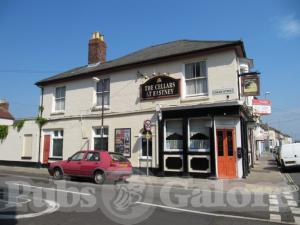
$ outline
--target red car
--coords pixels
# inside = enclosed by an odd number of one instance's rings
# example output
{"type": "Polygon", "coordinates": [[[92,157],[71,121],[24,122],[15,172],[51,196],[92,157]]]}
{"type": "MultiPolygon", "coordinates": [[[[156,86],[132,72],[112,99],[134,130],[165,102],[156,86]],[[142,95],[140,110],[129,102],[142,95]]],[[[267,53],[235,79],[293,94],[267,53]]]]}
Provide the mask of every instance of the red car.
{"type": "Polygon", "coordinates": [[[104,183],[105,179],[116,180],[125,179],[129,177],[132,173],[132,166],[129,160],[120,154],[105,151],[91,150],[86,151],[80,151],[76,153],[67,160],[60,161],[54,162],[50,164],[48,170],[50,175],[55,179],[62,179],[64,175],[83,177],[89,177],[93,178],[95,183],[100,184],[104,183]]]}

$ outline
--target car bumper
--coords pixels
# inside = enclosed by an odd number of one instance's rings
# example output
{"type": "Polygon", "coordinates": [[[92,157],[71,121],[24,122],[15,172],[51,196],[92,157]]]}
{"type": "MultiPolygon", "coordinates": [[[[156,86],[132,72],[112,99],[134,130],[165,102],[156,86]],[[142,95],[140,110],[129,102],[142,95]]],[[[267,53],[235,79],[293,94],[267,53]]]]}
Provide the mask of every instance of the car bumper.
{"type": "Polygon", "coordinates": [[[53,176],[54,172],[53,168],[48,168],[48,173],[52,176],[53,176]]]}
{"type": "Polygon", "coordinates": [[[109,179],[122,179],[120,178],[124,179],[129,178],[132,174],[132,170],[128,171],[106,171],[106,177],[109,179]]]}

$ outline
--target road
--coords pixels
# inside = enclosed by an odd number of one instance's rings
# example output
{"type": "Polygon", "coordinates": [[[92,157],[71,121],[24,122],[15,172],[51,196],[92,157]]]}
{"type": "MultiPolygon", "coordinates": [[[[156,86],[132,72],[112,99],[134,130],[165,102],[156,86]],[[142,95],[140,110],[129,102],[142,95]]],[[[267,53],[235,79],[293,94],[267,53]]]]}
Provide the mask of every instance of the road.
{"type": "Polygon", "coordinates": [[[295,220],[291,213],[290,208],[285,205],[286,199],[282,196],[252,193],[238,189],[227,192],[208,190],[188,189],[180,186],[168,187],[163,187],[144,184],[118,183],[119,184],[108,183],[104,185],[96,185],[87,180],[72,180],[66,179],[58,181],[43,177],[34,177],[24,174],[9,174],[0,172],[0,224],[10,225],[15,224],[25,225],[56,224],[76,225],[87,224],[91,225],[129,224],[172,224],[177,225],[186,223],[199,225],[218,224],[246,224],[274,224],[278,223],[293,224],[295,220]]]}

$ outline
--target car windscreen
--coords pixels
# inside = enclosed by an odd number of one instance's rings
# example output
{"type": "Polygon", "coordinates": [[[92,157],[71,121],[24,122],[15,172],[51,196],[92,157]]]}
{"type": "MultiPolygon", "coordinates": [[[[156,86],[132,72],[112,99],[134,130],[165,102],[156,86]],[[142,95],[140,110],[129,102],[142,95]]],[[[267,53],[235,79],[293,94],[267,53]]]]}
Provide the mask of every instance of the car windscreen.
{"type": "Polygon", "coordinates": [[[128,162],[128,159],[122,155],[113,153],[110,153],[111,158],[112,156],[113,161],[124,162],[128,162]]]}

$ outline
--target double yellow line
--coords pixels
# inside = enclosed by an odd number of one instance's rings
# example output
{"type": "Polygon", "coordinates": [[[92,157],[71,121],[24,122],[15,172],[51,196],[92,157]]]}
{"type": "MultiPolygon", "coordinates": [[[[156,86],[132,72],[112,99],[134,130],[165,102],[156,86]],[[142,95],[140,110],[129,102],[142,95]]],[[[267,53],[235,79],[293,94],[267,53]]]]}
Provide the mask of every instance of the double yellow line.
{"type": "Polygon", "coordinates": [[[285,176],[288,181],[289,182],[292,189],[291,191],[294,192],[299,191],[299,189],[298,184],[297,186],[291,176],[287,173],[284,173],[285,176]]]}

